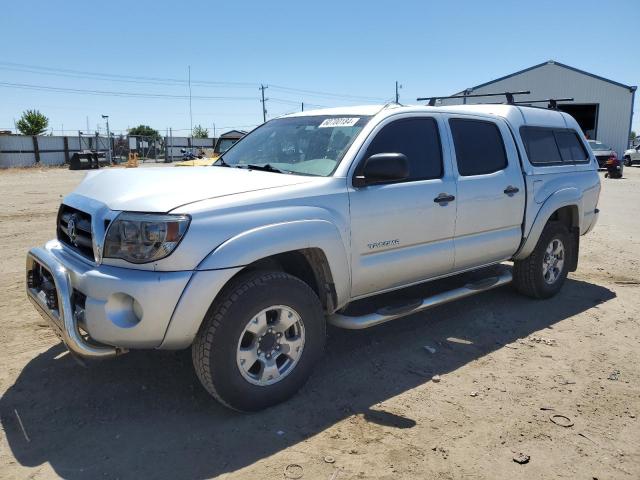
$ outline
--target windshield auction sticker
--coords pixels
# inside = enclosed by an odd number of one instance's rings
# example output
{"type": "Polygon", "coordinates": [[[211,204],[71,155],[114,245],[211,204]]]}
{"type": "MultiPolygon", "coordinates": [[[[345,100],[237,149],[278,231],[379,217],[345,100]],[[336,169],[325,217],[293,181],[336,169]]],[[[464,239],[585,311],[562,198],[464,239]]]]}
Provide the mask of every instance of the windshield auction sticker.
{"type": "Polygon", "coordinates": [[[351,127],[355,125],[358,121],[359,117],[354,118],[329,118],[324,120],[319,126],[319,128],[324,128],[345,127],[351,127]]]}

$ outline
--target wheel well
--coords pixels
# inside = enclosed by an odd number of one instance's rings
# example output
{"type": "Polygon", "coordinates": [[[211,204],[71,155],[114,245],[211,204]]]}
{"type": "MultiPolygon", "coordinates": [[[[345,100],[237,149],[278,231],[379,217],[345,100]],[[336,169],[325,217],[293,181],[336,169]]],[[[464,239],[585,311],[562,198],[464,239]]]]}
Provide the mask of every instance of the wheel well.
{"type": "Polygon", "coordinates": [[[580,234],[578,209],[576,205],[569,205],[556,210],[549,219],[549,221],[556,221],[564,224],[570,232],[573,243],[573,255],[569,262],[568,271],[574,271],[577,269],[579,252],[579,242],[580,234]]]}
{"type": "Polygon", "coordinates": [[[579,228],[578,209],[576,205],[569,205],[571,206],[566,206],[559,209],[554,212],[549,219],[549,221],[558,221],[566,225],[567,228],[571,231],[575,228],[579,228]]]}
{"type": "Polygon", "coordinates": [[[302,280],[317,294],[325,310],[330,313],[334,312],[337,301],[337,296],[330,268],[324,252],[318,248],[310,248],[281,253],[258,260],[246,266],[239,274],[251,270],[276,270],[285,272],[302,280]]]}

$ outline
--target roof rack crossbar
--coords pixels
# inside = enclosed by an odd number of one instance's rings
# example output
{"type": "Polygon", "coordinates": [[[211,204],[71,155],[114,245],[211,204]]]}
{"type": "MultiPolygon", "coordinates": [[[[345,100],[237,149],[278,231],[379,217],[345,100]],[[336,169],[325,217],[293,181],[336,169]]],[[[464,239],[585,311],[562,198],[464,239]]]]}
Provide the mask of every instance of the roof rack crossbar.
{"type": "Polygon", "coordinates": [[[505,96],[509,105],[514,103],[514,95],[523,95],[530,94],[530,91],[515,91],[513,92],[487,93],[483,94],[475,94],[461,95],[445,96],[421,97],[417,98],[417,101],[428,101],[428,106],[435,106],[436,100],[451,99],[461,99],[479,97],[505,96]]]}
{"type": "Polygon", "coordinates": [[[565,101],[573,101],[575,98],[548,98],[550,99],[532,100],[514,102],[515,105],[531,104],[536,103],[547,103],[549,109],[557,109],[558,102],[565,101]]]}

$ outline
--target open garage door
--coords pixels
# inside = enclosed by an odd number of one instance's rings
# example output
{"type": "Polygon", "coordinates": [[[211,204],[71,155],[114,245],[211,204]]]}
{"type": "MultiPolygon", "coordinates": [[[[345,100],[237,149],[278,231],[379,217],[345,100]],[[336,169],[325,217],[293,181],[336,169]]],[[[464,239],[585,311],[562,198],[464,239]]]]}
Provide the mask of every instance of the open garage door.
{"type": "Polygon", "coordinates": [[[562,111],[567,113],[574,117],[585,135],[590,139],[597,139],[597,126],[598,110],[599,104],[560,104],[556,107],[562,111]]]}

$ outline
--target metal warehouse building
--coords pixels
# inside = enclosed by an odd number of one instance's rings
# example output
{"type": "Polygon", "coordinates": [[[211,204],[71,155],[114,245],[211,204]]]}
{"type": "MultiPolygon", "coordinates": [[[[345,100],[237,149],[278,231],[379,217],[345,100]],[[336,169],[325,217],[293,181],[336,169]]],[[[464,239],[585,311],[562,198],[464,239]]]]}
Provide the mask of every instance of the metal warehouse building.
{"type": "MultiPolygon", "coordinates": [[[[636,86],[630,86],[589,73],[555,61],[551,60],[465,90],[456,94],[461,96],[510,91],[530,91],[530,95],[517,95],[515,101],[539,100],[553,98],[573,98],[573,101],[558,102],[558,108],[572,115],[577,121],[588,138],[599,140],[612,146],[620,156],[627,147],[631,126],[636,86]]],[[[474,97],[461,100],[442,99],[442,104],[477,103],[497,103],[496,97],[474,97]]],[[[541,106],[545,104],[534,104],[541,106]]]]}

